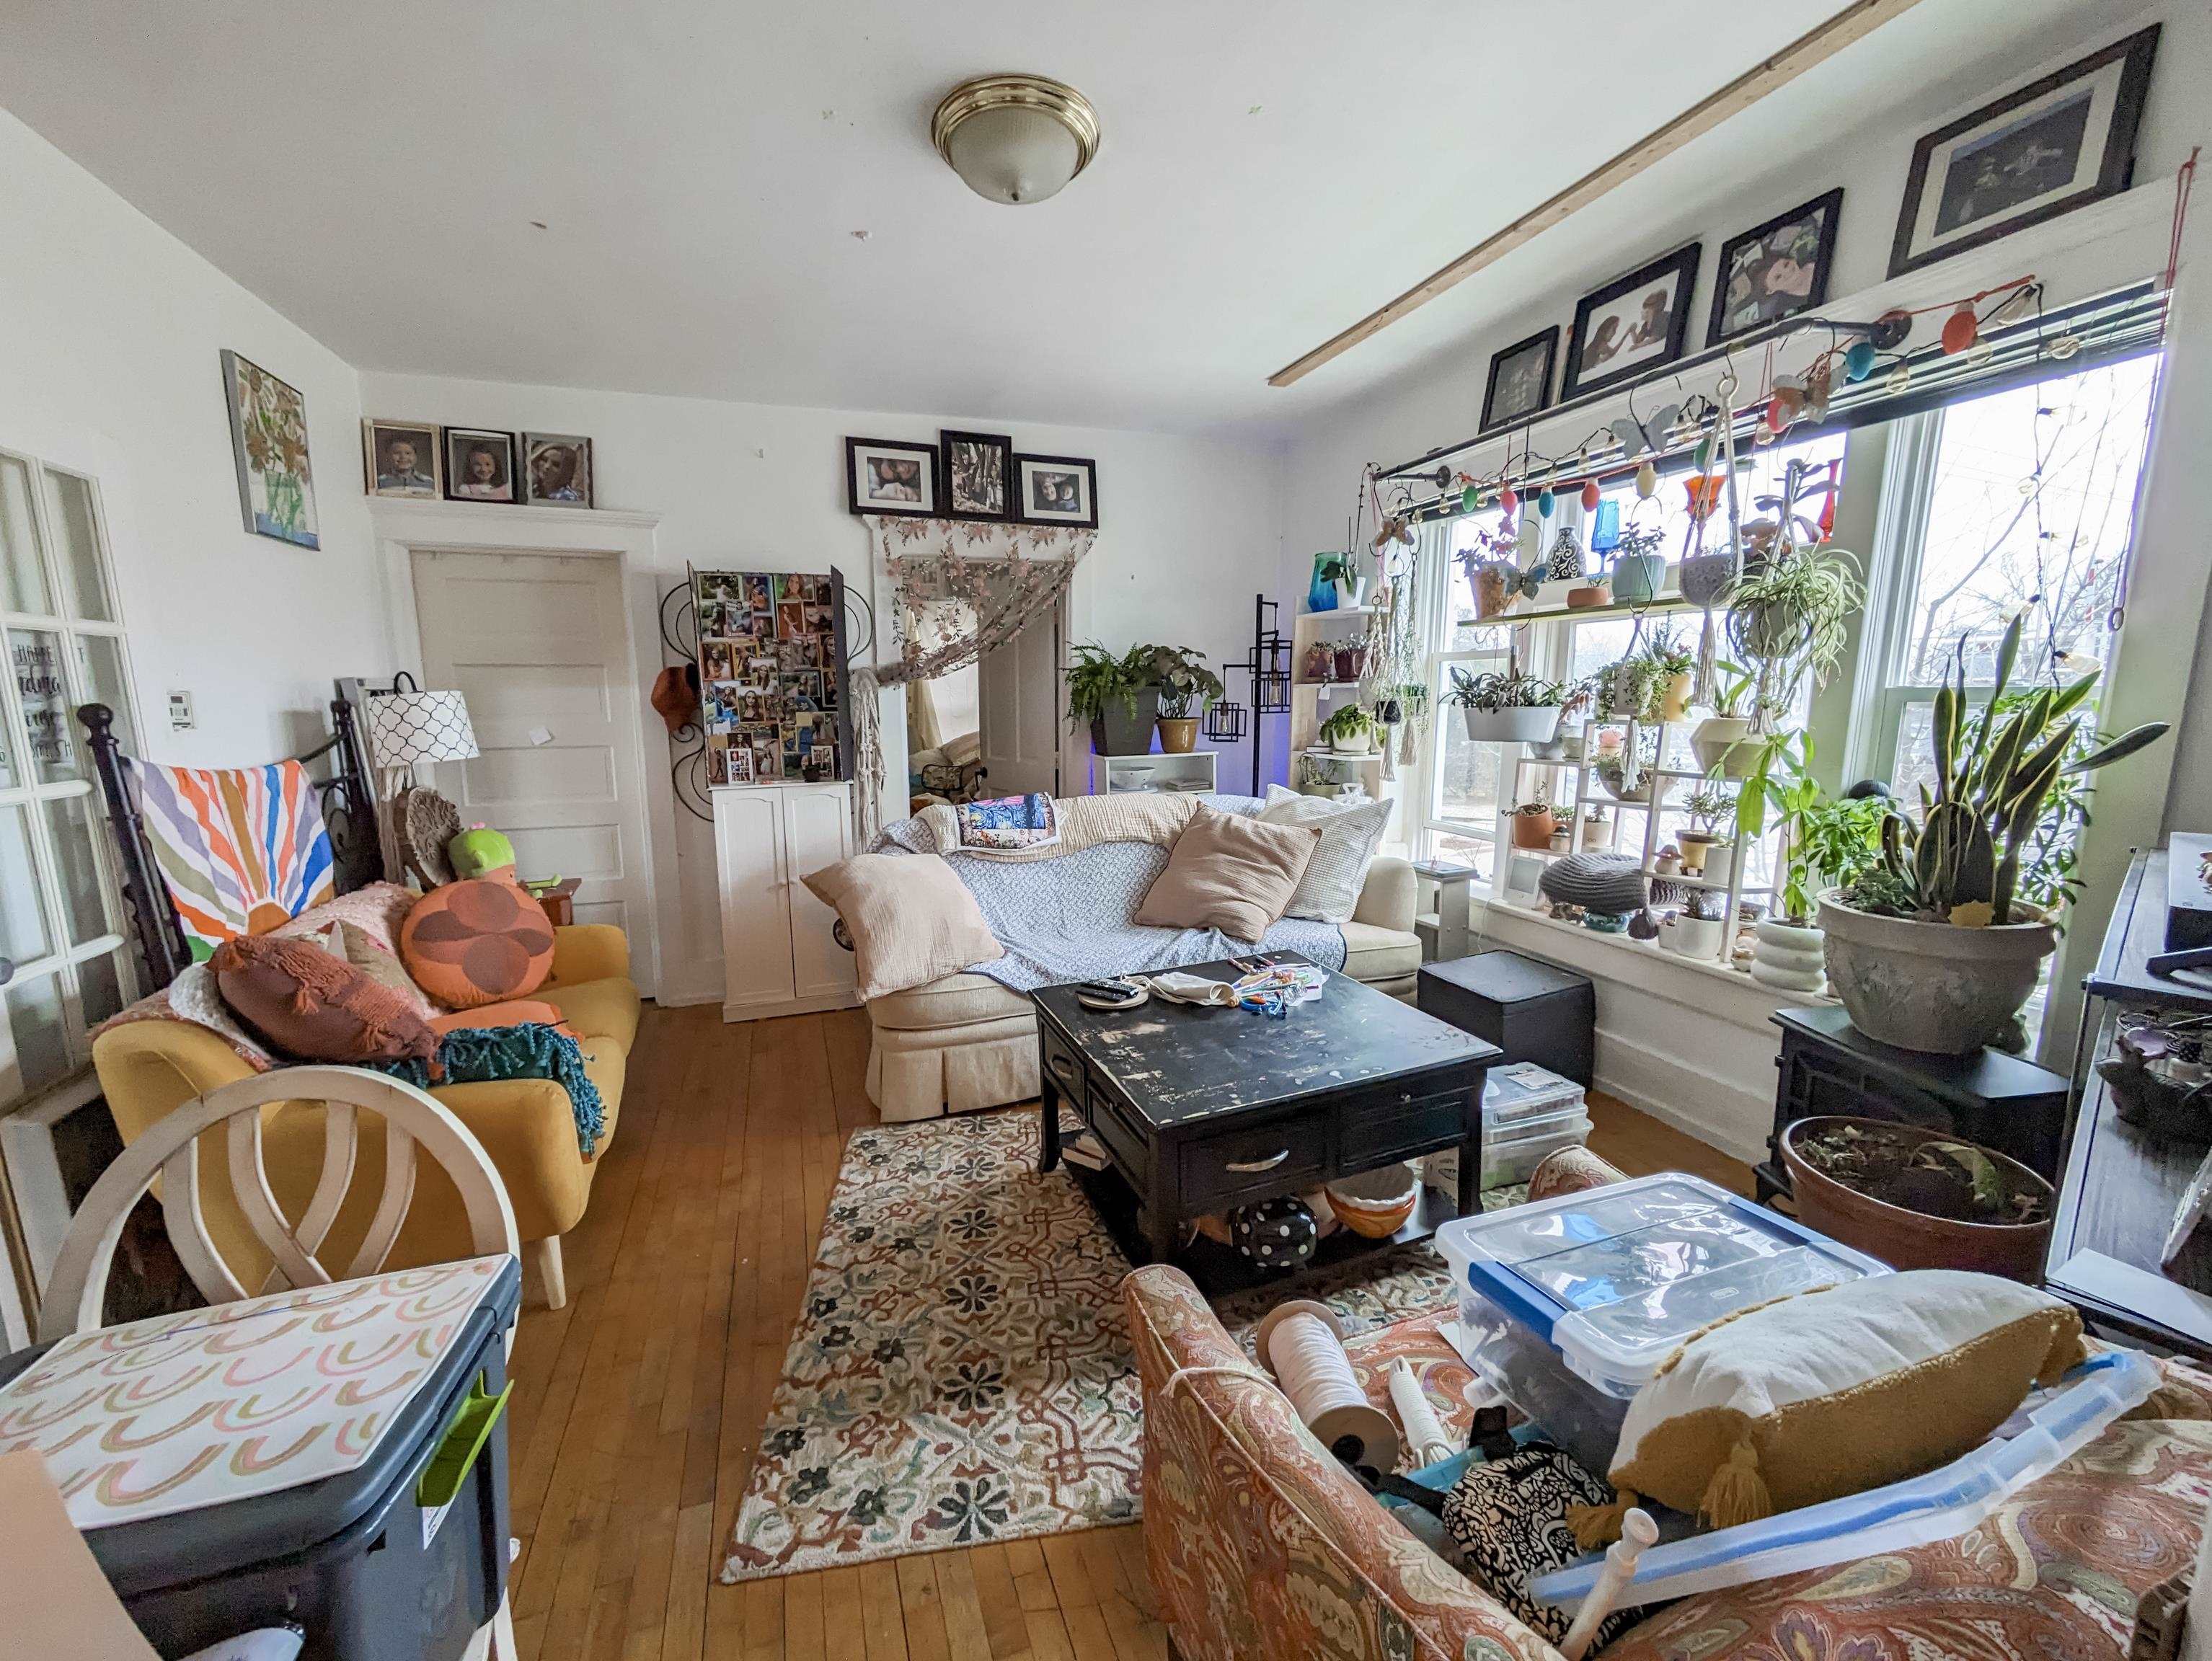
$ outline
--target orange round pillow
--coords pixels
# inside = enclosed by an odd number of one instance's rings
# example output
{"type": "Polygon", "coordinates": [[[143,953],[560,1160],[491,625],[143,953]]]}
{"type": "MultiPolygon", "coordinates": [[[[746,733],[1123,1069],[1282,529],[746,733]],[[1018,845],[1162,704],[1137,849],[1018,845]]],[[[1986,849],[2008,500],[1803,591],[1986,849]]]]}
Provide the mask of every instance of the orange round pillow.
{"type": "Polygon", "coordinates": [[[433,999],[450,1008],[470,1009],[526,997],[546,981],[552,969],[554,929],[539,904],[511,882],[481,877],[447,884],[424,895],[409,912],[400,932],[399,953],[411,977],[433,999]]]}

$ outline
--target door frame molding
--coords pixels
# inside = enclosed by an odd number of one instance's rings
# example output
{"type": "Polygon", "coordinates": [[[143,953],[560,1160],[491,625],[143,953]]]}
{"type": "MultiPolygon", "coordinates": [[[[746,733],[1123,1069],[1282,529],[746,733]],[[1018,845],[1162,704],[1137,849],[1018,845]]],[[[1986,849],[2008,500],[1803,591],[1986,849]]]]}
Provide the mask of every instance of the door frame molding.
{"type": "Polygon", "coordinates": [[[645,901],[653,924],[649,940],[632,943],[634,978],[645,995],[656,995],[662,982],[665,922],[660,897],[678,894],[672,790],[653,788],[653,759],[666,753],[666,735],[647,700],[661,660],[658,620],[659,597],[656,534],[660,515],[638,512],[372,498],[368,503],[392,626],[396,669],[422,676],[420,621],[413,587],[413,555],[417,553],[527,554],[614,559],[625,603],[631,706],[644,765],[645,901]]]}

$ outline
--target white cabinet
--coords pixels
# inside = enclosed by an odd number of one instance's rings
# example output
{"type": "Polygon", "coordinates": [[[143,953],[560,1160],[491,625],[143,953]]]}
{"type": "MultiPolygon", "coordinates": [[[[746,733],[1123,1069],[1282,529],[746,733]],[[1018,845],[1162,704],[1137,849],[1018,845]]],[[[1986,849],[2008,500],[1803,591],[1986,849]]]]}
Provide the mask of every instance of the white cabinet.
{"type": "Polygon", "coordinates": [[[850,787],[843,784],[719,788],[712,791],[726,979],[725,1019],[737,1021],[851,1006],[858,1002],[854,956],[832,937],[836,915],[804,887],[800,877],[849,857],[853,852],[850,787]]]}

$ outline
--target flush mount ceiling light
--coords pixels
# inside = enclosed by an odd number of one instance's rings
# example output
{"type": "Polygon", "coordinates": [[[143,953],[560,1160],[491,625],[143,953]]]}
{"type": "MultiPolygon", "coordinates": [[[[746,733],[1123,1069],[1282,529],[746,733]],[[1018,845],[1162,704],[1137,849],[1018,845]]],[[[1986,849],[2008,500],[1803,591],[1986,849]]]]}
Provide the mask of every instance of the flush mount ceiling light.
{"type": "Polygon", "coordinates": [[[1044,200],[1055,194],[1086,167],[1099,149],[1100,131],[1097,113],[1087,100],[1073,88],[1043,76],[1008,73],[976,77],[957,86],[941,100],[932,120],[932,140],[939,153],[974,191],[995,203],[1019,205],[1044,200]]]}

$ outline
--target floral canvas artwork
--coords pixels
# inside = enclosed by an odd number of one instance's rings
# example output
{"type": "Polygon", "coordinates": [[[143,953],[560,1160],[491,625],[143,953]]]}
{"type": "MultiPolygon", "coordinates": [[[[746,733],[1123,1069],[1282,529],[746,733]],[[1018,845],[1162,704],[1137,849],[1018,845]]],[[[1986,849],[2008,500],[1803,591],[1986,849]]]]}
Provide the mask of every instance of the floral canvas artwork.
{"type": "Polygon", "coordinates": [[[302,394],[295,389],[234,352],[225,349],[222,358],[243,518],[246,530],[312,549],[320,548],[302,394]]]}

